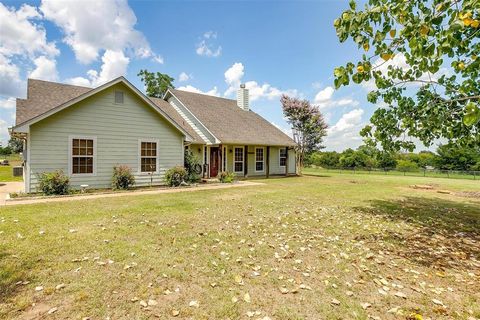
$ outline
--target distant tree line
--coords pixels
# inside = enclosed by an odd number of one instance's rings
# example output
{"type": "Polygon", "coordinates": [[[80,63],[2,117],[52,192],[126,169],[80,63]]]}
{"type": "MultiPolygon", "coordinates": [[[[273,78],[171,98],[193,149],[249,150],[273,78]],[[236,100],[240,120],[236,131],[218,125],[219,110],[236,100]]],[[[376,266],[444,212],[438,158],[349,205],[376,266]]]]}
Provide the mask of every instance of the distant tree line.
{"type": "Polygon", "coordinates": [[[15,154],[19,153],[23,151],[23,141],[19,139],[13,138],[11,138],[8,143],[7,146],[3,147],[0,146],[0,155],[6,155],[15,154]]]}
{"type": "Polygon", "coordinates": [[[438,147],[435,153],[430,151],[422,151],[418,153],[384,152],[374,147],[363,145],[355,150],[350,148],[340,152],[323,152],[319,151],[311,153],[306,159],[306,165],[327,168],[343,168],[376,169],[395,169],[405,172],[431,168],[442,170],[460,170],[465,171],[469,170],[480,171],[480,147],[474,148],[468,148],[455,144],[445,144],[438,147]]]}

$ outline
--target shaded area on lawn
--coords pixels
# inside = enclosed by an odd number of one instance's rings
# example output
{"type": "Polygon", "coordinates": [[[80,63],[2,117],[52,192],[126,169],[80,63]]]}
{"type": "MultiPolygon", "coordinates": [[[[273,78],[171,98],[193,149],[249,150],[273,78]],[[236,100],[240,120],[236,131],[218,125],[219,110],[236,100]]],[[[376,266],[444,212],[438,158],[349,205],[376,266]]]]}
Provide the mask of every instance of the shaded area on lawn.
{"type": "Polygon", "coordinates": [[[367,241],[377,242],[382,241],[397,244],[396,249],[400,255],[422,265],[434,267],[441,270],[448,268],[467,270],[480,269],[480,204],[456,202],[437,198],[408,197],[398,200],[372,200],[370,207],[355,207],[360,212],[386,217],[393,222],[404,222],[415,227],[411,230],[386,230],[383,235],[372,235],[367,241]]]}
{"type": "Polygon", "coordinates": [[[19,290],[22,285],[24,281],[31,281],[27,277],[27,270],[33,267],[33,264],[26,261],[18,257],[3,250],[0,250],[0,300],[6,300],[10,297],[15,296],[17,290],[19,290]]]}

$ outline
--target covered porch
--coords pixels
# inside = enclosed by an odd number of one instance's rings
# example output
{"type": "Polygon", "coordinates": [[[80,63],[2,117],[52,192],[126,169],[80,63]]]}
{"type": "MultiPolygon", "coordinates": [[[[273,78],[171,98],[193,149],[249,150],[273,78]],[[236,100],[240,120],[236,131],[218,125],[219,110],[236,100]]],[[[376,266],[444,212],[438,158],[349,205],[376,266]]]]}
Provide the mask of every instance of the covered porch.
{"type": "Polygon", "coordinates": [[[238,177],[268,177],[278,175],[296,175],[295,150],[290,146],[273,146],[251,145],[227,144],[213,144],[209,145],[190,145],[189,148],[200,160],[203,165],[202,178],[213,178],[217,177],[219,173],[224,171],[233,172],[238,177]]]}

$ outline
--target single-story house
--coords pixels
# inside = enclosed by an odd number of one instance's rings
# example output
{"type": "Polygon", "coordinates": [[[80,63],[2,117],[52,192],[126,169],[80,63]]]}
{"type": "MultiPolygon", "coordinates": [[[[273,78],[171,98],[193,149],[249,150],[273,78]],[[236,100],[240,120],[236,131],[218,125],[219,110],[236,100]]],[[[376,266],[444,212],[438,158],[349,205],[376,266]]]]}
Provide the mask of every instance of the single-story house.
{"type": "Polygon", "coordinates": [[[122,76],[96,88],[91,88],[31,79],[28,80],[27,98],[16,100],[16,125],[10,129],[11,135],[24,140],[24,179],[26,192],[36,192],[38,187],[37,174],[61,170],[70,176],[71,185],[75,187],[86,184],[94,188],[110,187],[114,165],[129,165],[133,170],[137,185],[163,184],[165,171],[175,166],[184,165],[184,149],[190,149],[203,164],[202,175],[206,178],[215,177],[222,171],[233,172],[240,177],[296,174],[294,141],[280,130],[250,109],[248,91],[243,85],[239,88],[236,100],[228,99],[173,89],[168,90],[163,99],[148,97],[122,76]]]}

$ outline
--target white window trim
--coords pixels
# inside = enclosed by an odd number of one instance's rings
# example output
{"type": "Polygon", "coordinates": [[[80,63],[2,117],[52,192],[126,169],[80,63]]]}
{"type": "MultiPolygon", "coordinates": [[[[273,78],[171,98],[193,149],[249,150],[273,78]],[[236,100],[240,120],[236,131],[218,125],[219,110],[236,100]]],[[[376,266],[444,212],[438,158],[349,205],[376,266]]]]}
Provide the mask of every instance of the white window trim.
{"type": "Polygon", "coordinates": [[[74,177],[85,177],[96,176],[97,174],[97,138],[98,137],[94,136],[69,135],[68,159],[68,170],[69,176],[74,177]],[[80,173],[74,174],[73,171],[73,143],[73,139],[82,139],[93,140],[93,173],[80,173]]]}
{"type": "Polygon", "coordinates": [[[244,164],[245,160],[245,151],[243,147],[234,147],[233,160],[233,171],[236,173],[244,173],[244,168],[245,168],[244,164]],[[242,166],[242,170],[240,171],[236,171],[235,168],[235,164],[241,161],[236,161],[236,150],[238,149],[242,149],[242,162],[241,160],[242,166]]]}
{"type": "Polygon", "coordinates": [[[254,157],[255,170],[256,174],[258,172],[265,172],[265,148],[263,147],[256,147],[255,150],[255,159],[254,157]],[[256,166],[257,162],[259,162],[261,161],[257,161],[256,157],[257,155],[257,151],[258,149],[262,149],[263,150],[263,154],[262,165],[262,170],[257,170],[256,166]]]}
{"type": "MultiPolygon", "coordinates": [[[[279,163],[279,167],[281,168],[285,168],[287,166],[285,165],[280,165],[281,161],[281,150],[284,149],[285,149],[286,150],[286,153],[289,151],[287,150],[286,149],[287,148],[280,148],[278,149],[279,151],[279,160],[278,158],[279,163]]],[[[288,158],[288,155],[287,156],[288,158]]]]}
{"type": "Polygon", "coordinates": [[[138,139],[138,161],[137,174],[140,175],[145,175],[158,174],[159,172],[159,139],[151,138],[142,138],[138,139]],[[142,172],[141,169],[141,146],[142,142],[155,142],[156,144],[156,171],[152,172],[142,172]]]}

